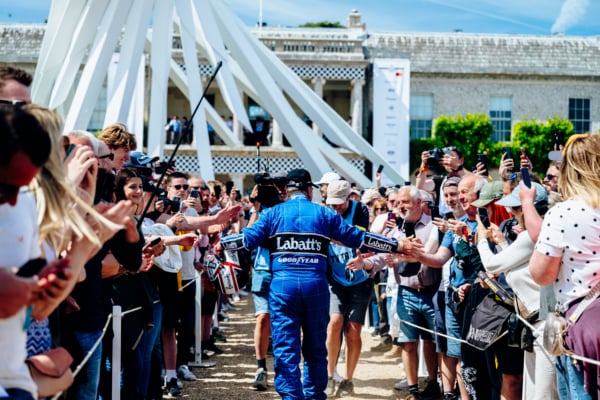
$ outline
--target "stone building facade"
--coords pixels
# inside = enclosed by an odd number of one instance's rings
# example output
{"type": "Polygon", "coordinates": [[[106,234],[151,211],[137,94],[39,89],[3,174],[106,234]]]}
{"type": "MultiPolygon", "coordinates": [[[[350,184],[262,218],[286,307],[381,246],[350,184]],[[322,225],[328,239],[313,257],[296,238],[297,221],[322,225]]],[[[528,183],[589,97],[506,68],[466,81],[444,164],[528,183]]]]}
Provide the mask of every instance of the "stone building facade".
{"type": "MultiPolygon", "coordinates": [[[[600,37],[528,36],[452,33],[391,33],[369,32],[363,29],[358,12],[353,11],[350,18],[352,26],[346,29],[253,28],[252,32],[307,84],[352,125],[355,131],[368,138],[372,136],[370,99],[372,61],[377,58],[409,58],[411,65],[410,87],[411,137],[427,137],[437,116],[476,113],[491,115],[495,128],[494,140],[510,140],[511,127],[521,119],[545,120],[554,116],[571,119],[578,130],[597,132],[600,128],[600,37]]],[[[0,25],[0,64],[15,64],[33,72],[44,33],[44,25],[13,25],[0,25]]],[[[215,141],[212,152],[216,175],[225,180],[233,177],[239,186],[250,187],[250,177],[255,171],[256,150],[251,146],[238,149],[229,149],[215,141]]],[[[269,160],[271,172],[301,166],[301,162],[286,142],[275,121],[271,121],[270,145],[262,149],[262,157],[269,160]]],[[[190,107],[184,95],[174,86],[169,88],[168,115],[188,115],[190,107]]],[[[191,146],[183,146],[178,160],[183,169],[194,172],[194,153],[191,146]]],[[[219,112],[227,119],[230,115],[216,89],[209,91],[210,100],[219,112]]],[[[338,150],[362,169],[368,171],[369,165],[363,158],[344,149],[338,150]]],[[[182,59],[179,37],[174,33],[172,55],[175,60],[182,59]]],[[[201,73],[208,77],[212,69],[199,59],[201,73]]],[[[97,122],[102,120],[102,106],[99,102],[97,122]]],[[[245,98],[247,108],[255,107],[251,99],[245,98]]],[[[146,73],[151,73],[147,62],[146,73]]]]}

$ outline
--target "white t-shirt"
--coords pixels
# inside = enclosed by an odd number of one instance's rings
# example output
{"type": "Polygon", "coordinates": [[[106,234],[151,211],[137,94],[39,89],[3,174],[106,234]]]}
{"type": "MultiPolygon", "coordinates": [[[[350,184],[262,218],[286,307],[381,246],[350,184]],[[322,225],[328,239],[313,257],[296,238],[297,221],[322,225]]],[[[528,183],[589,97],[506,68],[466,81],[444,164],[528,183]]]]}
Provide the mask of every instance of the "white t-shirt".
{"type": "MultiPolygon", "coordinates": [[[[29,260],[41,257],[37,219],[37,210],[34,198],[30,192],[23,191],[19,194],[17,203],[14,207],[7,204],[0,205],[0,263],[0,267],[5,268],[19,267],[29,260]]],[[[34,398],[37,398],[37,389],[24,362],[26,358],[26,334],[25,327],[27,307],[23,307],[19,312],[10,318],[0,319],[0,386],[7,389],[16,388],[30,392],[34,398]]]]}
{"type": "MultiPolygon", "coordinates": [[[[197,273],[194,267],[194,261],[195,249],[191,247],[189,251],[181,250],[182,267],[181,271],[183,280],[191,280],[196,278],[197,273]]],[[[199,215],[195,209],[191,208],[187,208],[184,212],[184,215],[197,217],[199,215]]]]}
{"type": "Polygon", "coordinates": [[[538,241],[535,247],[536,251],[551,257],[562,257],[557,279],[554,284],[554,289],[557,301],[563,311],[567,309],[569,304],[575,300],[585,296],[594,286],[600,282],[600,209],[594,209],[579,199],[570,199],[556,205],[546,213],[538,241]]]}

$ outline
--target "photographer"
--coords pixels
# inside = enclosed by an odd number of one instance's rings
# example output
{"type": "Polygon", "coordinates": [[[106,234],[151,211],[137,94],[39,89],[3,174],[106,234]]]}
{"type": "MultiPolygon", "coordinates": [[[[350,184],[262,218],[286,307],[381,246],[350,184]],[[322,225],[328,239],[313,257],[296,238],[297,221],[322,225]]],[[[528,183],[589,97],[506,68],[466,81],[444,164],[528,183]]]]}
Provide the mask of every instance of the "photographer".
{"type": "Polygon", "coordinates": [[[416,187],[436,194],[436,200],[441,215],[451,211],[446,203],[445,199],[441,190],[444,182],[450,177],[456,177],[461,178],[468,173],[464,168],[464,159],[459,149],[453,146],[441,149],[437,148],[422,152],[421,157],[422,160],[420,168],[420,173],[417,177],[416,182],[416,187]],[[428,173],[430,169],[436,175],[430,178],[428,173]],[[442,175],[444,169],[447,175],[442,175]]]}

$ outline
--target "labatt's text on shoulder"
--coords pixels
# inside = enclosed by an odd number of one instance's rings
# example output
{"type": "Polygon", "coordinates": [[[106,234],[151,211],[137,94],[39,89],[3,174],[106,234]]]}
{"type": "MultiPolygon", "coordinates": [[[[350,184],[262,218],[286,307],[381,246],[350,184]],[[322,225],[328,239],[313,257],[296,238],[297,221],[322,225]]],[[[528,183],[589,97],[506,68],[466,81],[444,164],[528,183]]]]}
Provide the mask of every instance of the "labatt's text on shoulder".
{"type": "Polygon", "coordinates": [[[313,235],[277,235],[275,238],[274,252],[285,252],[296,251],[316,253],[322,253],[326,246],[327,239],[313,235]]]}

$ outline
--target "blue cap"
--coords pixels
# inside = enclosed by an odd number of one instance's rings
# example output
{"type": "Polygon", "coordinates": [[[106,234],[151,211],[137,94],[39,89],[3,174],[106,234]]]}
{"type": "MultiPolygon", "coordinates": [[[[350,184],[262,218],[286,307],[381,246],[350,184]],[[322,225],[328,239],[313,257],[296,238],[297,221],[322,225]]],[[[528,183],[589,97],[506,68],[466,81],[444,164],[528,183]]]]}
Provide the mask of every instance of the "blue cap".
{"type": "Polygon", "coordinates": [[[159,159],[161,157],[151,157],[147,155],[142,152],[137,151],[129,153],[130,159],[123,165],[124,167],[139,168],[152,168],[151,164],[159,159]]]}
{"type": "MultiPolygon", "coordinates": [[[[498,200],[496,204],[507,207],[521,207],[521,200],[519,195],[520,191],[520,186],[516,186],[510,194],[498,200]]],[[[548,194],[545,188],[540,184],[536,182],[532,182],[536,190],[536,197],[533,204],[538,204],[541,202],[548,201],[548,194]]]]}

